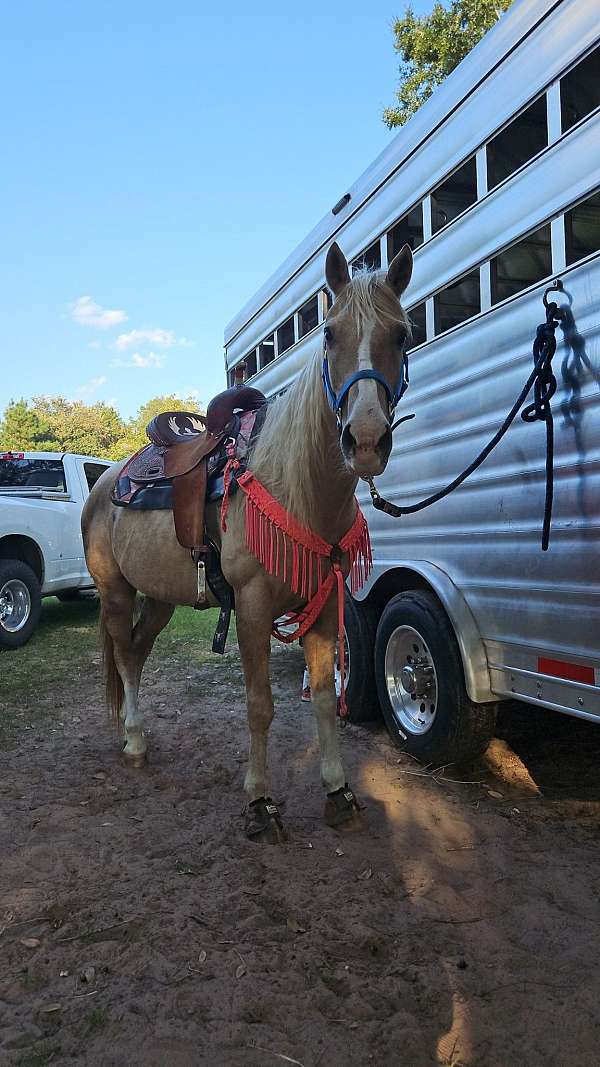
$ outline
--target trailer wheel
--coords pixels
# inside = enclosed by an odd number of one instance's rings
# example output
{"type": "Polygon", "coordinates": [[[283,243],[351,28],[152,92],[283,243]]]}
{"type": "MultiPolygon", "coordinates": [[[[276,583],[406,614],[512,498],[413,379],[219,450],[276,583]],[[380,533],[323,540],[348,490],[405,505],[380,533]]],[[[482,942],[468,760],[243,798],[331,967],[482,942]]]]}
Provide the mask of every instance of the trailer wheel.
{"type": "Polygon", "coordinates": [[[349,723],[360,724],[380,719],[381,715],[374,676],[374,649],[376,625],[371,610],[362,602],[356,601],[346,588],[344,620],[345,625],[346,687],[346,696],[349,723]]]}
{"type": "Polygon", "coordinates": [[[30,638],[38,623],[41,610],[41,587],[36,575],[28,565],[19,560],[0,560],[0,650],[12,650],[23,646],[30,638]]]}
{"type": "Polygon", "coordinates": [[[426,590],[411,590],[395,596],[385,608],[378,626],[375,649],[375,671],[380,703],[388,730],[395,743],[423,762],[446,763],[464,762],[484,752],[493,736],[497,709],[497,704],[477,704],[470,699],[466,691],[460,654],[453,630],[445,613],[436,598],[426,590]]]}

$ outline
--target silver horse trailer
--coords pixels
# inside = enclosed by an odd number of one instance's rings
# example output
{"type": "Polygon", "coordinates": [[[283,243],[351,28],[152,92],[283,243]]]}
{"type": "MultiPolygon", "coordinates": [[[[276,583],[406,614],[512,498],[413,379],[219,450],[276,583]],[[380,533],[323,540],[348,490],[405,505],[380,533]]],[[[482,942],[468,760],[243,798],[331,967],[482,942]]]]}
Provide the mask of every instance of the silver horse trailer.
{"type": "Polygon", "coordinates": [[[600,722],[600,44],[597,0],[518,0],[230,324],[225,337],[228,374],[242,359],[253,382],[270,396],[283,391],[318,346],[329,299],[324,283],[324,255],[334,237],[355,267],[384,268],[405,241],[414,249],[414,273],[404,299],[413,323],[409,390],[401,404],[417,417],[396,430],[394,450],[377,490],[395,504],[408,505],[442,488],[470,463],[502,422],[530,373],[536,324],[544,320],[543,294],[557,277],[564,287],[556,300],[563,310],[553,364],[559,387],[552,403],[555,417],[554,508],[549,551],[539,547],[545,484],[545,427],[517,419],[485,463],[456,491],[424,511],[398,519],[372,510],[365,486],[359,495],[371,529],[375,566],[360,602],[349,601],[345,618],[350,657],[349,704],[355,722],[375,714],[377,699],[393,738],[422,759],[447,761],[482,750],[492,733],[497,703],[507,697],[600,722]]]}

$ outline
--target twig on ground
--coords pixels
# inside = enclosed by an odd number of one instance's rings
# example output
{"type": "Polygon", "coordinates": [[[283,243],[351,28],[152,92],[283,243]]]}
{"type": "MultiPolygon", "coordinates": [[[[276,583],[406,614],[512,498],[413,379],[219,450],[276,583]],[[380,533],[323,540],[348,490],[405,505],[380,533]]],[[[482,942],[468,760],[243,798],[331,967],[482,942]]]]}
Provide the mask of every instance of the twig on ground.
{"type": "Polygon", "coordinates": [[[81,933],[67,937],[57,939],[58,943],[68,942],[89,937],[94,937],[99,934],[110,932],[113,930],[126,926],[136,921],[136,917],[128,920],[106,927],[95,930],[85,931],[81,933]]]}
{"type": "Polygon", "coordinates": [[[299,1061],[284,1054],[276,1052],[260,1046],[252,1044],[245,1046],[248,1048],[267,1053],[281,1060],[299,1067],[304,1067],[304,1065],[299,1061]]]}

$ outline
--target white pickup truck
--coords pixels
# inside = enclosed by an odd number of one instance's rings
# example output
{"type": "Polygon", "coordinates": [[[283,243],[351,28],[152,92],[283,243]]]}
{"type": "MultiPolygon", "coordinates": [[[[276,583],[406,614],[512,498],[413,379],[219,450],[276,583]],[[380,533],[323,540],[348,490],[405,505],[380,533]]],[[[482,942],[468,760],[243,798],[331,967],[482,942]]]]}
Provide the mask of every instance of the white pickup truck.
{"type": "Polygon", "coordinates": [[[0,452],[0,650],[15,649],[26,643],[39,621],[42,596],[55,595],[64,600],[76,598],[81,590],[93,588],[93,583],[85,563],[80,524],[82,508],[92,486],[111,463],[94,457],[66,453],[36,452],[0,452]]]}

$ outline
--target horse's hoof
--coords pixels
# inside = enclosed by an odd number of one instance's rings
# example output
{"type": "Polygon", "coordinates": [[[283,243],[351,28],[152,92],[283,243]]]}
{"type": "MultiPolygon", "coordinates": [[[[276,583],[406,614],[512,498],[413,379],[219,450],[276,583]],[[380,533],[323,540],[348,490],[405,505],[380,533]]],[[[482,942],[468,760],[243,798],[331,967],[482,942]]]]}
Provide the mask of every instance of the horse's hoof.
{"type": "Polygon", "coordinates": [[[147,763],[147,752],[137,753],[129,753],[124,747],[122,755],[124,760],[128,766],[137,769],[143,768],[147,763]]]}
{"type": "Polygon", "coordinates": [[[325,821],[330,827],[347,830],[362,830],[362,818],[358,801],[350,788],[346,785],[327,795],[325,807],[325,821]]]}
{"type": "Polygon", "coordinates": [[[287,833],[283,825],[280,814],[276,805],[270,798],[261,797],[250,803],[245,824],[245,833],[250,840],[265,843],[274,844],[285,843],[287,839],[287,833]]]}

